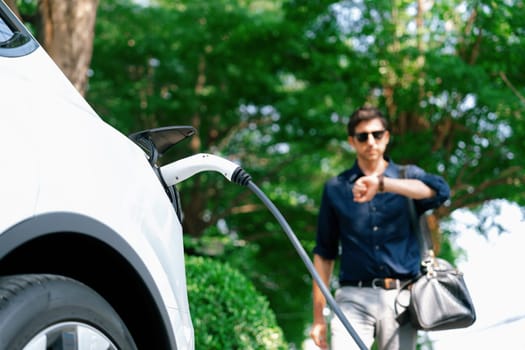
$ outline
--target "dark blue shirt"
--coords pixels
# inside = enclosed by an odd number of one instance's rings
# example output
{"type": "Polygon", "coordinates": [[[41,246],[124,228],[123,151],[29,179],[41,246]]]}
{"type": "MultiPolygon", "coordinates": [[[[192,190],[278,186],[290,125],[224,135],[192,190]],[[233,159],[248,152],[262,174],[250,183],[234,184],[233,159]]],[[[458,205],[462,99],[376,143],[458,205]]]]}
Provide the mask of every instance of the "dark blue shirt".
{"type": "MultiPolygon", "coordinates": [[[[358,203],[353,201],[352,186],[356,179],[364,175],[356,163],[352,168],[329,180],[324,187],[318,221],[316,245],[313,252],[327,259],[335,260],[340,254],[341,258],[339,280],[345,282],[366,281],[381,277],[409,278],[418,274],[420,267],[420,255],[418,241],[411,227],[407,198],[400,195],[386,192],[377,194],[369,203],[358,203]]],[[[415,165],[408,165],[406,169],[406,177],[420,180],[436,192],[435,197],[414,201],[416,209],[419,215],[430,209],[438,207],[450,197],[450,188],[441,176],[427,173],[415,165]]],[[[384,177],[397,178],[402,177],[398,166],[388,159],[389,165],[384,173],[384,177]]]]}

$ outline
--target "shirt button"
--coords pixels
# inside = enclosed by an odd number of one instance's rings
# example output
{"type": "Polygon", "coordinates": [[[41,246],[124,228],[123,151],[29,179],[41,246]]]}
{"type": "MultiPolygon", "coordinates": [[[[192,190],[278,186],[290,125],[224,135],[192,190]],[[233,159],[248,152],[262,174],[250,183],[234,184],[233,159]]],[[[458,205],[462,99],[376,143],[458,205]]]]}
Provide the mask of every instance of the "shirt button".
{"type": "Polygon", "coordinates": [[[378,226],[374,226],[373,229],[373,231],[376,231],[380,228],[378,226]]]}
{"type": "Polygon", "coordinates": [[[379,250],[380,248],[380,246],[379,245],[375,245],[375,248],[374,246],[375,250],[379,250]]]}

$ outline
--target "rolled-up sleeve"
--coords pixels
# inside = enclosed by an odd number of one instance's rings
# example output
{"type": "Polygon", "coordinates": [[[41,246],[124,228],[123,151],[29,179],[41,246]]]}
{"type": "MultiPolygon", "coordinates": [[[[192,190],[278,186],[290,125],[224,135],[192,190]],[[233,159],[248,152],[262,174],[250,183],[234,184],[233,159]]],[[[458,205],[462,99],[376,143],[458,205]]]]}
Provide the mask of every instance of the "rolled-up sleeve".
{"type": "Polygon", "coordinates": [[[446,201],[450,198],[450,188],[448,184],[444,179],[444,178],[438,175],[427,173],[419,167],[415,166],[411,166],[407,172],[408,177],[417,179],[423,182],[429,187],[435,191],[435,196],[428,198],[415,201],[416,207],[419,214],[431,209],[434,209],[440,206],[446,201]]]}

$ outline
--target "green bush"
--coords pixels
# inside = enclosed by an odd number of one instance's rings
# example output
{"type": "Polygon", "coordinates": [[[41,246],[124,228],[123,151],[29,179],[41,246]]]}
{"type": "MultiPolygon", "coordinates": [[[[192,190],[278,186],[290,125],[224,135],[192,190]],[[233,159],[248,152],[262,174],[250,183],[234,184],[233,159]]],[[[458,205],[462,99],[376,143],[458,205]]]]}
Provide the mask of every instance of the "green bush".
{"type": "Polygon", "coordinates": [[[275,316],[264,296],[257,292],[251,282],[238,271],[226,264],[215,261],[209,258],[186,256],[187,285],[190,308],[195,334],[195,346],[196,350],[207,349],[225,350],[230,349],[249,350],[288,349],[282,331],[277,325],[275,316]]]}

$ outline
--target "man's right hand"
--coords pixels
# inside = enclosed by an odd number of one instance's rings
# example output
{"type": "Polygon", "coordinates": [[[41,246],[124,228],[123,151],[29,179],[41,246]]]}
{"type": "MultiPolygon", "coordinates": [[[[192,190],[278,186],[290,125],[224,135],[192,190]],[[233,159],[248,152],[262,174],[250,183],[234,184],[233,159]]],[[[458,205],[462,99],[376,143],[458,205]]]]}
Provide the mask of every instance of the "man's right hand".
{"type": "Polygon", "coordinates": [[[324,350],[328,349],[328,346],[326,338],[327,328],[326,322],[319,322],[313,324],[310,333],[310,335],[314,342],[320,349],[324,350]]]}

